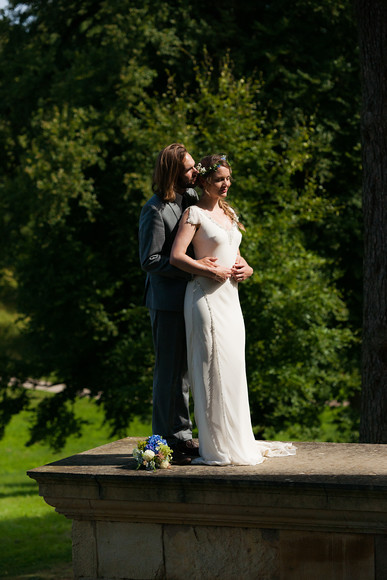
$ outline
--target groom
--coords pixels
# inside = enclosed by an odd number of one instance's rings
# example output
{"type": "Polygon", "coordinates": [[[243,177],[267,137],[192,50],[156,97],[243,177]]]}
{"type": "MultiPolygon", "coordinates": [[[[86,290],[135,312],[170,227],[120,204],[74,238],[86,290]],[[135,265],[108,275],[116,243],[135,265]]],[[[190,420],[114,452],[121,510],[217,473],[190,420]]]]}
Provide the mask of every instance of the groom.
{"type": "Polygon", "coordinates": [[[193,158],[182,144],[174,143],[160,151],[154,171],[152,187],[154,194],[141,210],[139,229],[139,243],[141,267],[147,273],[145,288],[145,303],[150,311],[155,357],[155,365],[153,383],[153,406],[152,427],[153,433],[163,436],[173,450],[174,464],[190,464],[192,456],[198,456],[198,444],[192,437],[192,425],[189,413],[189,387],[186,376],[187,368],[187,361],[184,316],[184,298],[186,285],[191,276],[168,263],[170,252],[177,231],[180,218],[185,208],[197,202],[198,197],[193,188],[198,174],[193,158]]]}

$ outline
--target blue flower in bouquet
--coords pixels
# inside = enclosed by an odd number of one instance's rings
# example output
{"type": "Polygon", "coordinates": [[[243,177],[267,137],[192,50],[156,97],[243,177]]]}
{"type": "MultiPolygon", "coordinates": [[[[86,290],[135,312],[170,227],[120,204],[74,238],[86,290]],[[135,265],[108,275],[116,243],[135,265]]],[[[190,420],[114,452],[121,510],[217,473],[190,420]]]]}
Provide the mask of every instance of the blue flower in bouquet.
{"type": "Polygon", "coordinates": [[[140,441],[133,450],[133,456],[137,461],[137,469],[144,468],[148,470],[156,470],[157,468],[164,469],[169,468],[172,457],[172,451],[165,440],[159,435],[152,435],[144,441],[140,441]]]}
{"type": "Polygon", "coordinates": [[[167,441],[160,436],[158,435],[152,435],[146,440],[146,444],[145,449],[149,449],[153,451],[156,455],[160,447],[160,445],[167,445],[167,441]]]}

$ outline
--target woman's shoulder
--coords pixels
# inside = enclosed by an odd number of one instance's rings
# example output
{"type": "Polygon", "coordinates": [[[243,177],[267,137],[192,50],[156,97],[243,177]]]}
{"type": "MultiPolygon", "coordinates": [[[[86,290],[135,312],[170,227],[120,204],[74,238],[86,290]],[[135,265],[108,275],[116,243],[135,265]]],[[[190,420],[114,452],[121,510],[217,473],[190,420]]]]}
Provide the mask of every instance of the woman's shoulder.
{"type": "Polygon", "coordinates": [[[184,214],[186,217],[186,221],[191,224],[194,225],[198,225],[201,223],[202,213],[202,209],[196,205],[192,205],[185,210],[184,214]]]}

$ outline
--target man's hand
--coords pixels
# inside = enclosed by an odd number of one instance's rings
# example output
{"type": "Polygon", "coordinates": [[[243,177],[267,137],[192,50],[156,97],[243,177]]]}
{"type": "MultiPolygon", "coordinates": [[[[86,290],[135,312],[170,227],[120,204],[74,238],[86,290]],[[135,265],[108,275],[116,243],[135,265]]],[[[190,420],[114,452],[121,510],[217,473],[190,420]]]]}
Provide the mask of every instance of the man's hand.
{"type": "Polygon", "coordinates": [[[217,265],[218,258],[214,257],[205,257],[196,261],[201,264],[207,268],[207,274],[203,274],[206,276],[216,280],[219,282],[223,282],[232,276],[232,269],[217,265]]]}

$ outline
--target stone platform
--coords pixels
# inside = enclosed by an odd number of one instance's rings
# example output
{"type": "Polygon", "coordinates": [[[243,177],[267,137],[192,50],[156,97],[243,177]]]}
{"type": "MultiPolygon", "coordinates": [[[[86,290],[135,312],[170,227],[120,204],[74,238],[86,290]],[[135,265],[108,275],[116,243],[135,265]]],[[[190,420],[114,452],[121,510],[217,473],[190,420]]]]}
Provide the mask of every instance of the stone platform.
{"type": "Polygon", "coordinates": [[[315,443],[297,443],[297,456],[270,459],[255,467],[174,466],[170,469],[153,472],[138,471],[130,452],[138,439],[126,438],[30,471],[28,475],[39,483],[39,494],[60,513],[73,520],[73,566],[75,580],[127,580],[131,579],[206,580],[387,580],[387,445],[315,443]]]}

